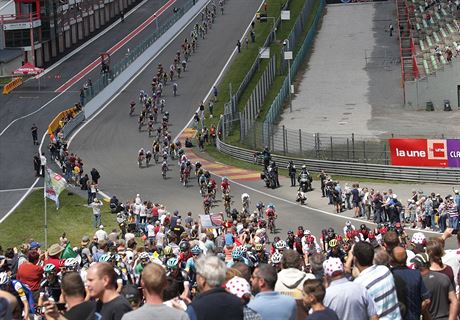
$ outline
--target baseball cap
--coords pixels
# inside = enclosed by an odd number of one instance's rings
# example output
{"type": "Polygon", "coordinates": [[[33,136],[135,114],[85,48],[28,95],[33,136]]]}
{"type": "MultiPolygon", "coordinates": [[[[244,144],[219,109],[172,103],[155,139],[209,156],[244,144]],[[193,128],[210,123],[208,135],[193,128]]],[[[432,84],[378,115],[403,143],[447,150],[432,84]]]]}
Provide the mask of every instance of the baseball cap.
{"type": "Polygon", "coordinates": [[[328,276],[335,276],[340,274],[344,272],[344,267],[342,261],[338,258],[330,258],[325,261],[324,261],[323,265],[324,273],[328,276]]]}
{"type": "Polygon", "coordinates": [[[41,247],[41,244],[36,241],[32,241],[31,243],[30,241],[30,249],[37,249],[41,247]]]}

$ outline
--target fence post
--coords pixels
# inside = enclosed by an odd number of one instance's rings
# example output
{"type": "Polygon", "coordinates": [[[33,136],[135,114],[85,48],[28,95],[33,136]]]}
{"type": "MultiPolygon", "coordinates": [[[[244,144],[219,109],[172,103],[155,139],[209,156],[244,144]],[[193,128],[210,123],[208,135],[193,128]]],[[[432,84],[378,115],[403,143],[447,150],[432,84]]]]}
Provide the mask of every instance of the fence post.
{"type": "MultiPolygon", "coordinates": [[[[253,138],[253,148],[255,151],[257,143],[256,136],[257,126],[257,122],[255,122],[253,126],[253,133],[254,131],[253,138]]],[[[262,131],[262,137],[263,135],[263,129],[262,131]]]]}
{"type": "Polygon", "coordinates": [[[283,124],[282,128],[283,132],[283,154],[286,155],[286,147],[285,132],[285,127],[283,124]]]}
{"type": "Polygon", "coordinates": [[[354,162],[355,159],[355,146],[354,133],[352,133],[352,158],[354,162]]]}
{"type": "Polygon", "coordinates": [[[240,124],[240,142],[244,141],[243,140],[243,138],[244,132],[243,134],[244,126],[244,121],[245,123],[243,116],[242,117],[242,112],[239,112],[240,124]]]}
{"type": "Polygon", "coordinates": [[[316,158],[319,159],[320,146],[319,143],[320,142],[319,133],[316,133],[315,136],[315,148],[316,158]]]}
{"type": "Polygon", "coordinates": [[[274,137],[275,133],[274,135],[273,125],[271,122],[270,124],[272,137],[271,142],[272,142],[272,146],[271,149],[274,150],[274,137]]]}
{"type": "Polygon", "coordinates": [[[270,130],[270,123],[267,122],[266,127],[267,125],[267,142],[264,146],[264,147],[266,146],[270,147],[271,145],[270,130]]]}
{"type": "Polygon", "coordinates": [[[349,145],[349,138],[347,138],[347,160],[350,160],[349,145]]]}
{"type": "Polygon", "coordinates": [[[368,162],[367,161],[366,152],[366,143],[364,139],[363,141],[363,147],[364,163],[368,162]]]}
{"type": "Polygon", "coordinates": [[[330,147],[331,159],[329,160],[333,160],[333,138],[334,137],[330,136],[330,147]]]}
{"type": "Polygon", "coordinates": [[[300,128],[299,130],[299,143],[300,155],[302,155],[302,133],[300,128]]]}
{"type": "Polygon", "coordinates": [[[288,142],[288,133],[287,129],[285,130],[286,140],[285,138],[286,142],[286,153],[289,153],[288,142]]]}

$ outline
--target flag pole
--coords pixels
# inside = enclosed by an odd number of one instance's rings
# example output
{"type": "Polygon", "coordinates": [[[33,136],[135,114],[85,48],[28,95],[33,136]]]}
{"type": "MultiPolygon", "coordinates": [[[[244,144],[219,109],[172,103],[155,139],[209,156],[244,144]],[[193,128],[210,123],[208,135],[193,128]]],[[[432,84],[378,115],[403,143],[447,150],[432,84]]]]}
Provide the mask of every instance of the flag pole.
{"type": "Polygon", "coordinates": [[[45,243],[45,247],[47,250],[48,246],[48,234],[47,215],[47,204],[46,189],[46,185],[47,175],[49,174],[47,169],[45,166],[44,171],[45,169],[44,176],[44,230],[45,240],[44,238],[45,243]]]}

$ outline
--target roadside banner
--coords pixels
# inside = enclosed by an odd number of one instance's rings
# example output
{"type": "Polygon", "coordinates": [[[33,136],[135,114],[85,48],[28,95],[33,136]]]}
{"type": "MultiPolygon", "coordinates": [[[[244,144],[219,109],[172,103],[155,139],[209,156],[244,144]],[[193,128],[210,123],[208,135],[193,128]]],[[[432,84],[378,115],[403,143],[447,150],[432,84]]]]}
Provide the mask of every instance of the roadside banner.
{"type": "Polygon", "coordinates": [[[66,187],[67,183],[65,179],[60,175],[51,170],[52,169],[47,168],[46,171],[45,178],[44,197],[52,200],[55,201],[57,209],[59,208],[59,195],[66,187]]]}
{"type": "Polygon", "coordinates": [[[460,167],[460,139],[396,139],[389,139],[391,154],[391,161],[392,165],[405,166],[418,166],[441,167],[460,167]]]}

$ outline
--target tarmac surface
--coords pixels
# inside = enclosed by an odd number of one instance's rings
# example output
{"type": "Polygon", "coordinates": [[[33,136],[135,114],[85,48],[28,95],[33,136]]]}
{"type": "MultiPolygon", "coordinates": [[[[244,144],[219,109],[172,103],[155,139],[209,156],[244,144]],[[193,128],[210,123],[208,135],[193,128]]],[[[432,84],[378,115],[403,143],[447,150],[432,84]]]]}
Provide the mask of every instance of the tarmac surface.
{"type": "Polygon", "coordinates": [[[431,137],[453,137],[458,133],[457,126],[460,116],[458,111],[447,113],[441,111],[429,112],[408,109],[403,107],[403,91],[401,87],[401,71],[398,36],[394,33],[391,38],[387,31],[389,24],[396,25],[395,3],[390,1],[328,5],[313,46],[306,70],[298,75],[295,84],[296,90],[292,102],[293,112],[286,111],[282,114],[280,124],[289,129],[332,135],[354,134],[371,138],[387,138],[392,134],[408,137],[422,136],[431,137]],[[442,126],[432,124],[442,122],[442,126]]]}
{"type": "MultiPolygon", "coordinates": [[[[194,178],[187,188],[180,184],[177,163],[170,161],[170,169],[167,174],[167,179],[162,180],[160,165],[138,168],[137,161],[137,152],[141,147],[149,148],[152,140],[145,131],[139,132],[137,128],[137,117],[128,115],[130,101],[137,98],[140,89],[148,89],[152,74],[158,63],[168,64],[174,55],[184,37],[190,33],[190,25],[155,60],[147,69],[142,72],[126,87],[120,91],[103,111],[79,129],[71,142],[70,150],[82,157],[87,173],[95,166],[101,174],[100,187],[104,195],[115,195],[122,200],[133,198],[139,192],[142,198],[162,203],[171,211],[177,209],[183,214],[190,209],[195,215],[202,212],[202,200],[194,178]]],[[[190,58],[188,69],[177,82],[179,95],[173,98],[171,86],[166,86],[166,110],[170,112],[173,136],[180,135],[182,140],[185,134],[189,134],[189,130],[183,130],[199,104],[206,96],[227,60],[235,49],[236,40],[240,38],[260,5],[259,1],[230,0],[226,2],[224,16],[218,15],[215,23],[204,40],[200,40],[198,50],[190,58]]],[[[349,218],[357,227],[363,220],[353,219],[349,211],[339,215],[333,213],[333,209],[321,195],[316,181],[314,185],[316,189],[308,194],[308,206],[301,206],[295,202],[296,189],[290,186],[286,178],[281,178],[281,188],[273,190],[266,189],[258,177],[258,172],[250,172],[210,161],[198,151],[188,152],[193,160],[201,160],[210,170],[219,182],[222,175],[232,178],[231,187],[235,207],[240,207],[240,195],[246,191],[251,195],[251,208],[259,201],[275,204],[279,217],[277,221],[278,234],[284,238],[288,229],[293,229],[302,224],[318,236],[321,230],[330,226],[340,230],[349,218]]],[[[409,195],[413,185],[387,183],[374,186],[379,190],[391,188],[403,199],[409,195]]],[[[424,190],[445,193],[450,192],[450,186],[423,185],[424,190]]],[[[212,212],[223,211],[223,204],[219,202],[212,212]]],[[[2,192],[0,202],[9,197],[7,192],[2,192]]],[[[454,242],[448,242],[448,247],[455,247],[454,242]]],[[[23,136],[29,135],[28,125],[23,136]]]]}

